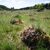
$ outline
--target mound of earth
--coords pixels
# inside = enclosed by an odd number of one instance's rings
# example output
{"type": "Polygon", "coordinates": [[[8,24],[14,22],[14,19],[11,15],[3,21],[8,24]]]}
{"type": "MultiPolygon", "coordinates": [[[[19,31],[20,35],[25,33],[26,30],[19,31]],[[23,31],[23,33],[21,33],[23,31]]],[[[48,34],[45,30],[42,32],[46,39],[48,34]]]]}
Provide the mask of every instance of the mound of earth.
{"type": "Polygon", "coordinates": [[[22,24],[23,23],[22,20],[18,19],[14,19],[9,22],[12,24],[22,24]]]}
{"type": "Polygon", "coordinates": [[[49,50],[50,50],[50,39],[48,35],[47,37],[47,34],[45,32],[38,28],[39,29],[36,29],[32,27],[30,28],[29,26],[29,28],[23,31],[21,40],[22,40],[23,43],[29,48],[31,49],[29,50],[37,50],[38,46],[39,48],[41,44],[41,47],[46,48],[49,50]],[[40,45],[39,43],[40,41],[40,45]]]}

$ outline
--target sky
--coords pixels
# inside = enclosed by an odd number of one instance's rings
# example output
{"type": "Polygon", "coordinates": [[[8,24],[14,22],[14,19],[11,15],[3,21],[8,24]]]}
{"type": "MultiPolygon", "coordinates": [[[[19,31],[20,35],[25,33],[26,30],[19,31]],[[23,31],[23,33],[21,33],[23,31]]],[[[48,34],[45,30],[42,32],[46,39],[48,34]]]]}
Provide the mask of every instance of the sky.
{"type": "Polygon", "coordinates": [[[45,3],[50,3],[50,0],[0,0],[0,5],[4,5],[10,8],[13,7],[16,9],[17,7],[17,9],[29,6],[32,6],[36,4],[45,3]]]}

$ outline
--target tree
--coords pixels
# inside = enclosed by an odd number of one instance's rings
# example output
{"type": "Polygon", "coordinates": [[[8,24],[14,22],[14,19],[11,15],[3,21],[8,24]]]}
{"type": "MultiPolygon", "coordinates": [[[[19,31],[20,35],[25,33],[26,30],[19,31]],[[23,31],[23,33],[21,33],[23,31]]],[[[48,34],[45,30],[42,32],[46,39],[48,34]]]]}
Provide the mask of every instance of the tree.
{"type": "Polygon", "coordinates": [[[42,4],[38,4],[37,7],[37,11],[41,11],[44,10],[44,5],[42,4]]]}
{"type": "Polygon", "coordinates": [[[37,9],[37,11],[41,11],[44,10],[44,4],[37,4],[39,5],[35,5],[34,8],[35,9],[37,9]]]}
{"type": "Polygon", "coordinates": [[[50,9],[50,3],[46,3],[45,6],[46,9],[50,9]]]}

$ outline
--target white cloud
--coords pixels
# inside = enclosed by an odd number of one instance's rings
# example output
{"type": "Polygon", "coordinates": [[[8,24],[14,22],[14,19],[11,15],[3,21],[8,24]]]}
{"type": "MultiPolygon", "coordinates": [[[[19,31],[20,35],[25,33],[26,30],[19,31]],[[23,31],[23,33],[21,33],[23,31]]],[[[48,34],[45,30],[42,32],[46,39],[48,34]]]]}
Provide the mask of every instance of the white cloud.
{"type": "Polygon", "coordinates": [[[0,4],[4,5],[8,7],[13,7],[18,8],[30,6],[38,3],[45,3],[50,2],[50,0],[0,0],[0,4]]]}
{"type": "Polygon", "coordinates": [[[49,3],[50,1],[48,0],[47,2],[47,0],[43,3],[49,3]]]}
{"type": "Polygon", "coordinates": [[[22,5],[25,5],[26,1],[27,0],[5,0],[1,2],[4,2],[1,4],[9,7],[13,7],[18,8],[22,7],[22,5]]]}
{"type": "Polygon", "coordinates": [[[3,0],[0,0],[1,1],[3,0]]]}
{"type": "Polygon", "coordinates": [[[27,0],[13,0],[9,1],[11,0],[6,0],[6,2],[2,3],[7,6],[8,4],[8,7],[12,7],[19,8],[28,6],[28,4],[29,4],[27,0]]]}

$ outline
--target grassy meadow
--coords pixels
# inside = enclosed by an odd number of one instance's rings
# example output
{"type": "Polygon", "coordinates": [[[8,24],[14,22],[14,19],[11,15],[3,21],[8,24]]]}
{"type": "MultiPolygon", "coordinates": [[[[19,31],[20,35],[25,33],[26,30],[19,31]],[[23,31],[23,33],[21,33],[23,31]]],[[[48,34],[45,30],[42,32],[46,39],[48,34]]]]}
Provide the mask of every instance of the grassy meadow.
{"type": "MultiPolygon", "coordinates": [[[[39,12],[35,11],[37,10],[31,9],[33,10],[21,10],[13,11],[9,11],[3,10],[5,11],[0,11],[0,50],[27,50],[27,47],[22,43],[20,35],[22,31],[30,26],[32,26],[36,28],[42,28],[40,29],[45,30],[43,31],[50,35],[50,10],[46,10],[39,12]],[[16,19],[19,18],[22,22],[22,24],[11,24],[10,21],[14,19],[16,19]],[[18,16],[18,17],[17,18],[17,16],[18,16]]],[[[43,50],[47,50],[48,49],[40,48],[37,50],[41,50],[39,49],[43,50]]]]}

